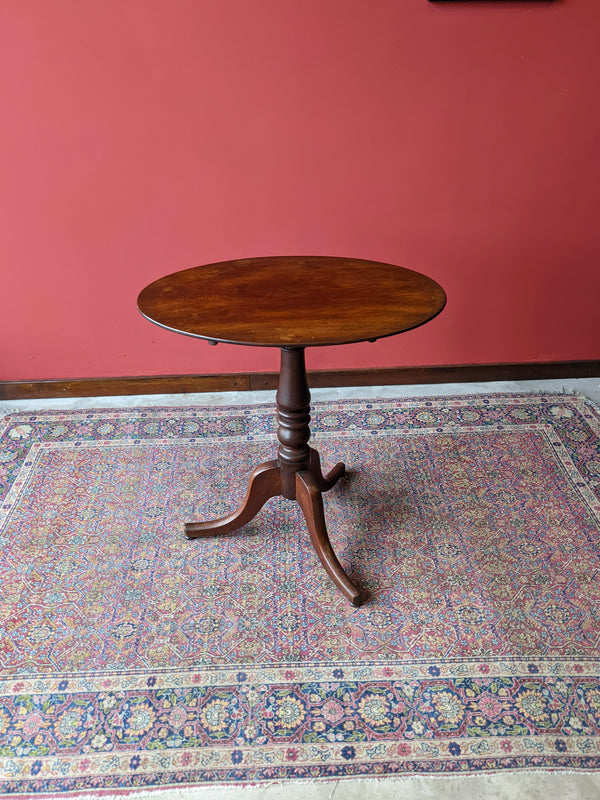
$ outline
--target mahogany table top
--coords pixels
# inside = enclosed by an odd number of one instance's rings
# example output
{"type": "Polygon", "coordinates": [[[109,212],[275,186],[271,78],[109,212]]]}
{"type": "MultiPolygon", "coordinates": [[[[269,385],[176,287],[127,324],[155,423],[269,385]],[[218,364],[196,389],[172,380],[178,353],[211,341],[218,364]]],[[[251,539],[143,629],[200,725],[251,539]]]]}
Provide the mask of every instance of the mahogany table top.
{"type": "Polygon", "coordinates": [[[139,295],[138,306],[142,314],[151,321],[169,330],[214,341],[257,346],[294,347],[337,345],[378,339],[417,327],[436,316],[445,305],[446,297],[442,288],[432,279],[415,271],[388,264],[351,258],[308,256],[282,256],[227,261],[188,269],[165,276],[147,286],[139,295]]]}

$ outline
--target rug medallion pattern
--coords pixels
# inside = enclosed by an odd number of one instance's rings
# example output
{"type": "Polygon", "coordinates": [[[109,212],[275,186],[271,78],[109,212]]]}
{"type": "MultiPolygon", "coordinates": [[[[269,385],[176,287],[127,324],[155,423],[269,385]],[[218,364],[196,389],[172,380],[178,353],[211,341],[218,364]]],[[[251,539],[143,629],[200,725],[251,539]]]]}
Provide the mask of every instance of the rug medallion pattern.
{"type": "Polygon", "coordinates": [[[350,471],[324,499],[331,541],[349,575],[368,591],[369,602],[354,609],[333,586],[312,549],[298,505],[279,497],[270,501],[250,524],[228,537],[187,541],[182,523],[227,514],[244,494],[253,465],[274,456],[276,425],[272,406],[204,408],[139,408],[16,414],[0,420],[0,568],[0,792],[17,795],[297,778],[468,772],[519,768],[598,769],[600,761],[600,414],[588,400],[565,395],[499,395],[478,397],[314,403],[311,428],[325,468],[342,459],[350,471]]]}

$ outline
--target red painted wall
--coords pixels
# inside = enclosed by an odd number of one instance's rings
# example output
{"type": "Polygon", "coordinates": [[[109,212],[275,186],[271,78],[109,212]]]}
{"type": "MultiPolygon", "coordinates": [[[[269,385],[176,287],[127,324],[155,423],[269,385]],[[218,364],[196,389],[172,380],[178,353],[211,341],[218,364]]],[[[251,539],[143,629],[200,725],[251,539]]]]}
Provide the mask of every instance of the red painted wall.
{"type": "Polygon", "coordinates": [[[0,379],[42,379],[277,369],[278,357],[273,351],[208,345],[155,328],[138,316],[135,300],[141,287],[166,272],[216,260],[283,253],[348,255],[387,261],[424,271],[444,284],[450,301],[440,318],[413,332],[376,343],[309,351],[309,369],[600,358],[597,303],[600,296],[600,5],[597,0],[556,0],[552,2],[430,2],[419,0],[109,0],[0,0],[0,257],[3,302],[0,317],[0,379]]]}

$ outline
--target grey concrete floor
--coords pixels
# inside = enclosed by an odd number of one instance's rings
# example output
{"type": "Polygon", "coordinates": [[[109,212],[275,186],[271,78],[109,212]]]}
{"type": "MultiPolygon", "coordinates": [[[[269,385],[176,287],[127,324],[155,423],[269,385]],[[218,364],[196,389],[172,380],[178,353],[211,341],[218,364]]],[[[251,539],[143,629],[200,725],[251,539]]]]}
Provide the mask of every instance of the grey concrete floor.
{"type": "MultiPolygon", "coordinates": [[[[511,381],[480,383],[373,386],[311,389],[312,400],[360,399],[401,397],[417,397],[542,391],[559,392],[576,392],[585,395],[600,405],[600,378],[586,378],[537,381],[511,381]]],[[[84,408],[130,407],[140,406],[225,405],[267,403],[275,401],[275,391],[249,391],[243,392],[168,394],[26,400],[0,401],[0,414],[30,410],[84,408]]]]}
{"type": "MultiPolygon", "coordinates": [[[[581,772],[505,772],[483,775],[448,777],[405,776],[397,778],[353,780],[297,781],[241,787],[178,788],[141,793],[135,797],[155,800],[297,800],[415,800],[543,800],[600,800],[600,774],[581,772]]],[[[576,392],[588,397],[600,406],[600,378],[583,379],[402,386],[386,386],[325,389],[316,389],[311,392],[313,400],[414,397],[545,391],[558,392],[576,392]]],[[[150,406],[229,405],[274,402],[275,391],[188,394],[8,401],[0,402],[0,414],[29,410],[150,406]]]]}

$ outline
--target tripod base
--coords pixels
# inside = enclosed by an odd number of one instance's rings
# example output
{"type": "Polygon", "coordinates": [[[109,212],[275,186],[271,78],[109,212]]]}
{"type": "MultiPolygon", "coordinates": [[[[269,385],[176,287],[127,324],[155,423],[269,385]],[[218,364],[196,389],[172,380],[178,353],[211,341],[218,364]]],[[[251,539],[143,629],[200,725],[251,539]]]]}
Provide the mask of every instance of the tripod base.
{"type": "MultiPolygon", "coordinates": [[[[296,471],[293,475],[295,482],[293,497],[299,504],[303,512],[313,546],[323,566],[335,584],[354,606],[360,606],[366,598],[346,574],[332,548],[327,531],[323,508],[322,493],[331,489],[345,472],[344,463],[337,464],[327,475],[323,476],[318,452],[310,447],[308,468],[296,471]]],[[[229,515],[213,521],[185,524],[185,535],[190,539],[231,533],[249,522],[270,498],[284,494],[282,490],[282,467],[277,459],[262,464],[255,469],[251,475],[246,496],[238,510],[229,515]]]]}

